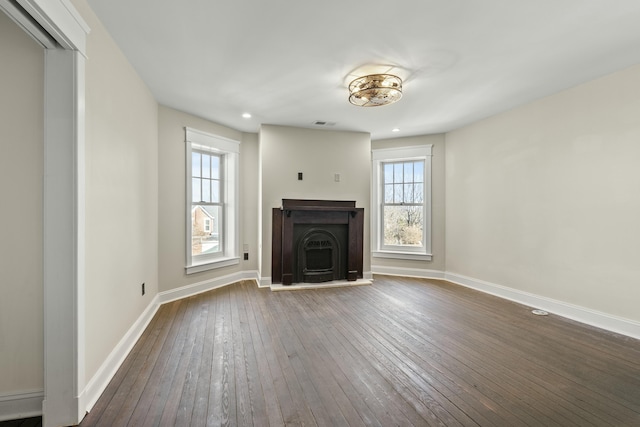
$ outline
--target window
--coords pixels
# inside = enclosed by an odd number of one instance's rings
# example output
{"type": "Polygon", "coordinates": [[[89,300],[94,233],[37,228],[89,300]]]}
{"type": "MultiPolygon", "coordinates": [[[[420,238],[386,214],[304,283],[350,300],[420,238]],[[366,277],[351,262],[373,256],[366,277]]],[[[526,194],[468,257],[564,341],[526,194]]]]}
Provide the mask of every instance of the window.
{"type": "Polygon", "coordinates": [[[375,150],[372,155],[373,163],[373,176],[372,241],[373,257],[427,260],[431,260],[431,155],[432,145],[400,148],[375,150]]]}
{"type": "Polygon", "coordinates": [[[188,274],[239,263],[237,245],[238,235],[238,191],[237,187],[238,179],[239,142],[226,139],[186,127],[186,143],[187,222],[186,268],[188,274]]]}
{"type": "Polygon", "coordinates": [[[191,214],[191,252],[193,257],[203,254],[223,254],[224,242],[224,234],[220,235],[219,228],[212,232],[211,227],[212,220],[217,225],[224,223],[224,206],[222,202],[224,197],[224,185],[222,165],[224,157],[216,153],[212,153],[202,150],[192,149],[191,158],[191,168],[192,174],[191,179],[192,187],[191,214]]]}

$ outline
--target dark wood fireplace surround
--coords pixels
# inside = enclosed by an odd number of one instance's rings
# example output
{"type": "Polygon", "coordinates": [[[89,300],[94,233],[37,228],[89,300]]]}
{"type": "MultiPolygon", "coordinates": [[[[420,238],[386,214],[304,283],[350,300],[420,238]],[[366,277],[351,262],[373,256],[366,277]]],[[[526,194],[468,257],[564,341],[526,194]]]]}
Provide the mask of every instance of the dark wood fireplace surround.
{"type": "Polygon", "coordinates": [[[306,200],[292,199],[283,199],[282,208],[273,208],[272,217],[272,283],[276,284],[291,285],[294,281],[294,258],[297,254],[294,239],[294,225],[299,224],[314,225],[320,228],[326,224],[344,224],[348,229],[348,233],[346,253],[346,279],[351,282],[363,277],[363,236],[364,208],[355,208],[355,201],[306,200]]]}

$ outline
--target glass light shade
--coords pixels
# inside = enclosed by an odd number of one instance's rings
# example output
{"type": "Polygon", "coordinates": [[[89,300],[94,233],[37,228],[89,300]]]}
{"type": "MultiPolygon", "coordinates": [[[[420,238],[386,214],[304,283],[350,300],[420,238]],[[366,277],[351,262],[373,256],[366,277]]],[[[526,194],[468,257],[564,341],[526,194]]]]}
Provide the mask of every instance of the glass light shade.
{"type": "Polygon", "coordinates": [[[353,80],[349,85],[349,102],[357,106],[369,107],[387,105],[398,101],[402,96],[402,81],[399,77],[389,74],[375,74],[361,77],[353,80]]]}

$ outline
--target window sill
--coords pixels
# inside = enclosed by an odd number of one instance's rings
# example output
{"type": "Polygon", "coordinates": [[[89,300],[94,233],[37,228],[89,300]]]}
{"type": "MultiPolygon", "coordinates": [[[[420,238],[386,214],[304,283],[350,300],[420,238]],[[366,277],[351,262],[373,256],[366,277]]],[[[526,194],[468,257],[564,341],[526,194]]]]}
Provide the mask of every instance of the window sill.
{"type": "Polygon", "coordinates": [[[432,254],[428,254],[411,252],[384,251],[383,251],[376,251],[372,253],[372,257],[377,258],[381,258],[402,259],[409,260],[432,261],[432,254]]]}
{"type": "Polygon", "coordinates": [[[231,257],[229,258],[221,258],[204,262],[199,264],[194,264],[190,266],[185,266],[186,273],[187,275],[191,274],[205,271],[240,264],[240,257],[231,257]]]}

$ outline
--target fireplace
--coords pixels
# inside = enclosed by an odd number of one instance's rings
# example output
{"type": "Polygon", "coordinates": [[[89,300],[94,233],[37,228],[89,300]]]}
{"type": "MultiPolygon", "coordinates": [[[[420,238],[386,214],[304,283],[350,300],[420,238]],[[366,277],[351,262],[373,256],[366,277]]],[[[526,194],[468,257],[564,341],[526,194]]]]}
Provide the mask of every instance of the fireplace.
{"type": "Polygon", "coordinates": [[[362,277],[363,255],[362,237],[364,208],[355,208],[355,201],[328,201],[283,199],[282,208],[273,208],[272,263],[272,283],[281,283],[286,286],[295,283],[317,283],[338,280],[354,281],[362,277]]]}
{"type": "Polygon", "coordinates": [[[318,224],[294,224],[293,251],[293,283],[305,282],[310,283],[316,283],[334,280],[347,280],[346,266],[347,262],[346,255],[348,244],[348,225],[326,224],[322,225],[318,224]]]}

